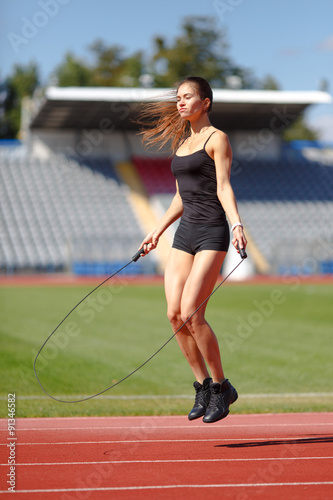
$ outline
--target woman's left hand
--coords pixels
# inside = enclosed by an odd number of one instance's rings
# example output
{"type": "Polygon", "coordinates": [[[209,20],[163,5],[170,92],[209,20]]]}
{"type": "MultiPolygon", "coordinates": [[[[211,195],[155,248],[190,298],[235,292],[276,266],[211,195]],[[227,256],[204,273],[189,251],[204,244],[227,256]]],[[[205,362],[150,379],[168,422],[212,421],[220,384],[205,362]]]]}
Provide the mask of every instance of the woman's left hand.
{"type": "Polygon", "coordinates": [[[247,243],[247,242],[242,226],[236,226],[233,231],[233,236],[232,243],[239,254],[240,253],[238,247],[245,250],[247,243]]]}

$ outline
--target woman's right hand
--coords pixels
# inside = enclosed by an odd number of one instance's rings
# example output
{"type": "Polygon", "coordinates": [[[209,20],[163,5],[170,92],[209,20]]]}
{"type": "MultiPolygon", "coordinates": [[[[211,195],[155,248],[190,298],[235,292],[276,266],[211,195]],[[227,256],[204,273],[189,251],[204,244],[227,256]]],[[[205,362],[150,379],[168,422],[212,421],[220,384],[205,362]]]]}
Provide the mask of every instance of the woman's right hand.
{"type": "Polygon", "coordinates": [[[159,240],[159,235],[158,237],[154,229],[153,231],[146,236],[142,242],[139,248],[140,250],[142,247],[146,256],[151,250],[155,249],[157,245],[159,240]]]}

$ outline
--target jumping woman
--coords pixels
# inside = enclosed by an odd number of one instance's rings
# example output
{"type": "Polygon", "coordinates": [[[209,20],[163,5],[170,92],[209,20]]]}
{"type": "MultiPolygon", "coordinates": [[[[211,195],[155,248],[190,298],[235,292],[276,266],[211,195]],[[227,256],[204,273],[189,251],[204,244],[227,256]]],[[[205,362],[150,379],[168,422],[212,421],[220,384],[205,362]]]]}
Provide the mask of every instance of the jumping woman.
{"type": "MultiPolygon", "coordinates": [[[[143,131],[143,143],[148,146],[159,144],[160,148],[171,142],[173,154],[171,169],[176,181],[176,193],[167,211],[153,231],[146,236],[141,244],[146,254],[156,248],[160,237],[173,222],[180,218],[165,270],[165,291],[167,303],[167,316],[175,333],[212,291],[218,278],[230,241],[230,232],[226,214],[232,227],[232,243],[238,252],[247,244],[230,179],[232,152],[227,135],[213,126],[209,119],[213,98],[211,87],[207,81],[199,77],[188,77],[180,83],[176,91],[176,100],[151,103],[145,106],[140,121],[148,126],[143,131]]],[[[229,407],[238,397],[236,390],[225,377],[217,338],[205,317],[206,302],[176,335],[179,346],[194,374],[195,403],[188,416],[191,421],[203,416],[203,422],[210,423],[223,419],[229,414],[229,407]]]]}

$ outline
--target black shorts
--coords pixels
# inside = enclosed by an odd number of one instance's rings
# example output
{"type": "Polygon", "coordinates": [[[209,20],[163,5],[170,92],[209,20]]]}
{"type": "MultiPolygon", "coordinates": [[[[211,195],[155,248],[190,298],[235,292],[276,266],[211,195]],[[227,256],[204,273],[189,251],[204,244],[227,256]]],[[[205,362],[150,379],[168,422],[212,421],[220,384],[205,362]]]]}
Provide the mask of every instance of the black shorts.
{"type": "Polygon", "coordinates": [[[200,224],[187,222],[181,219],[175,234],[172,247],[184,251],[193,255],[203,250],[227,251],[230,243],[230,232],[228,223],[226,221],[219,225],[200,224]]]}

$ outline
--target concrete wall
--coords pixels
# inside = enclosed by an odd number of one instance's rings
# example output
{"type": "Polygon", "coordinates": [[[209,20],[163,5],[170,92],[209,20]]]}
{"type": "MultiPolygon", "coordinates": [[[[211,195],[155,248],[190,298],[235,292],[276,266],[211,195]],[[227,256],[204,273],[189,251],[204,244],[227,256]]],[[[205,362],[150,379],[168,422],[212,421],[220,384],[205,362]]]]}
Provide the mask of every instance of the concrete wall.
{"type": "MultiPolygon", "coordinates": [[[[56,153],[61,153],[78,156],[82,158],[93,156],[110,156],[116,161],[128,161],[132,155],[138,155],[155,156],[156,152],[143,149],[140,136],[133,131],[82,130],[34,129],[30,131],[29,146],[32,155],[41,159],[46,159],[56,153]]],[[[229,135],[234,157],[250,161],[263,158],[277,159],[281,152],[281,139],[267,128],[262,130],[241,131],[233,132],[229,135]]],[[[168,155],[166,150],[161,154],[168,155]]]]}
{"type": "Polygon", "coordinates": [[[232,146],[234,158],[235,157],[242,160],[252,161],[256,159],[276,159],[281,155],[282,141],[280,137],[267,128],[264,129],[247,131],[238,131],[230,133],[229,138],[232,146]]]}
{"type": "Polygon", "coordinates": [[[141,138],[135,132],[129,131],[117,131],[85,130],[72,130],[34,129],[30,131],[29,144],[29,149],[32,155],[41,159],[46,159],[55,154],[65,154],[78,156],[82,158],[104,156],[112,157],[116,161],[126,161],[130,159],[131,155],[146,155],[148,156],[156,154],[150,151],[144,151],[141,142],[141,138]]]}

